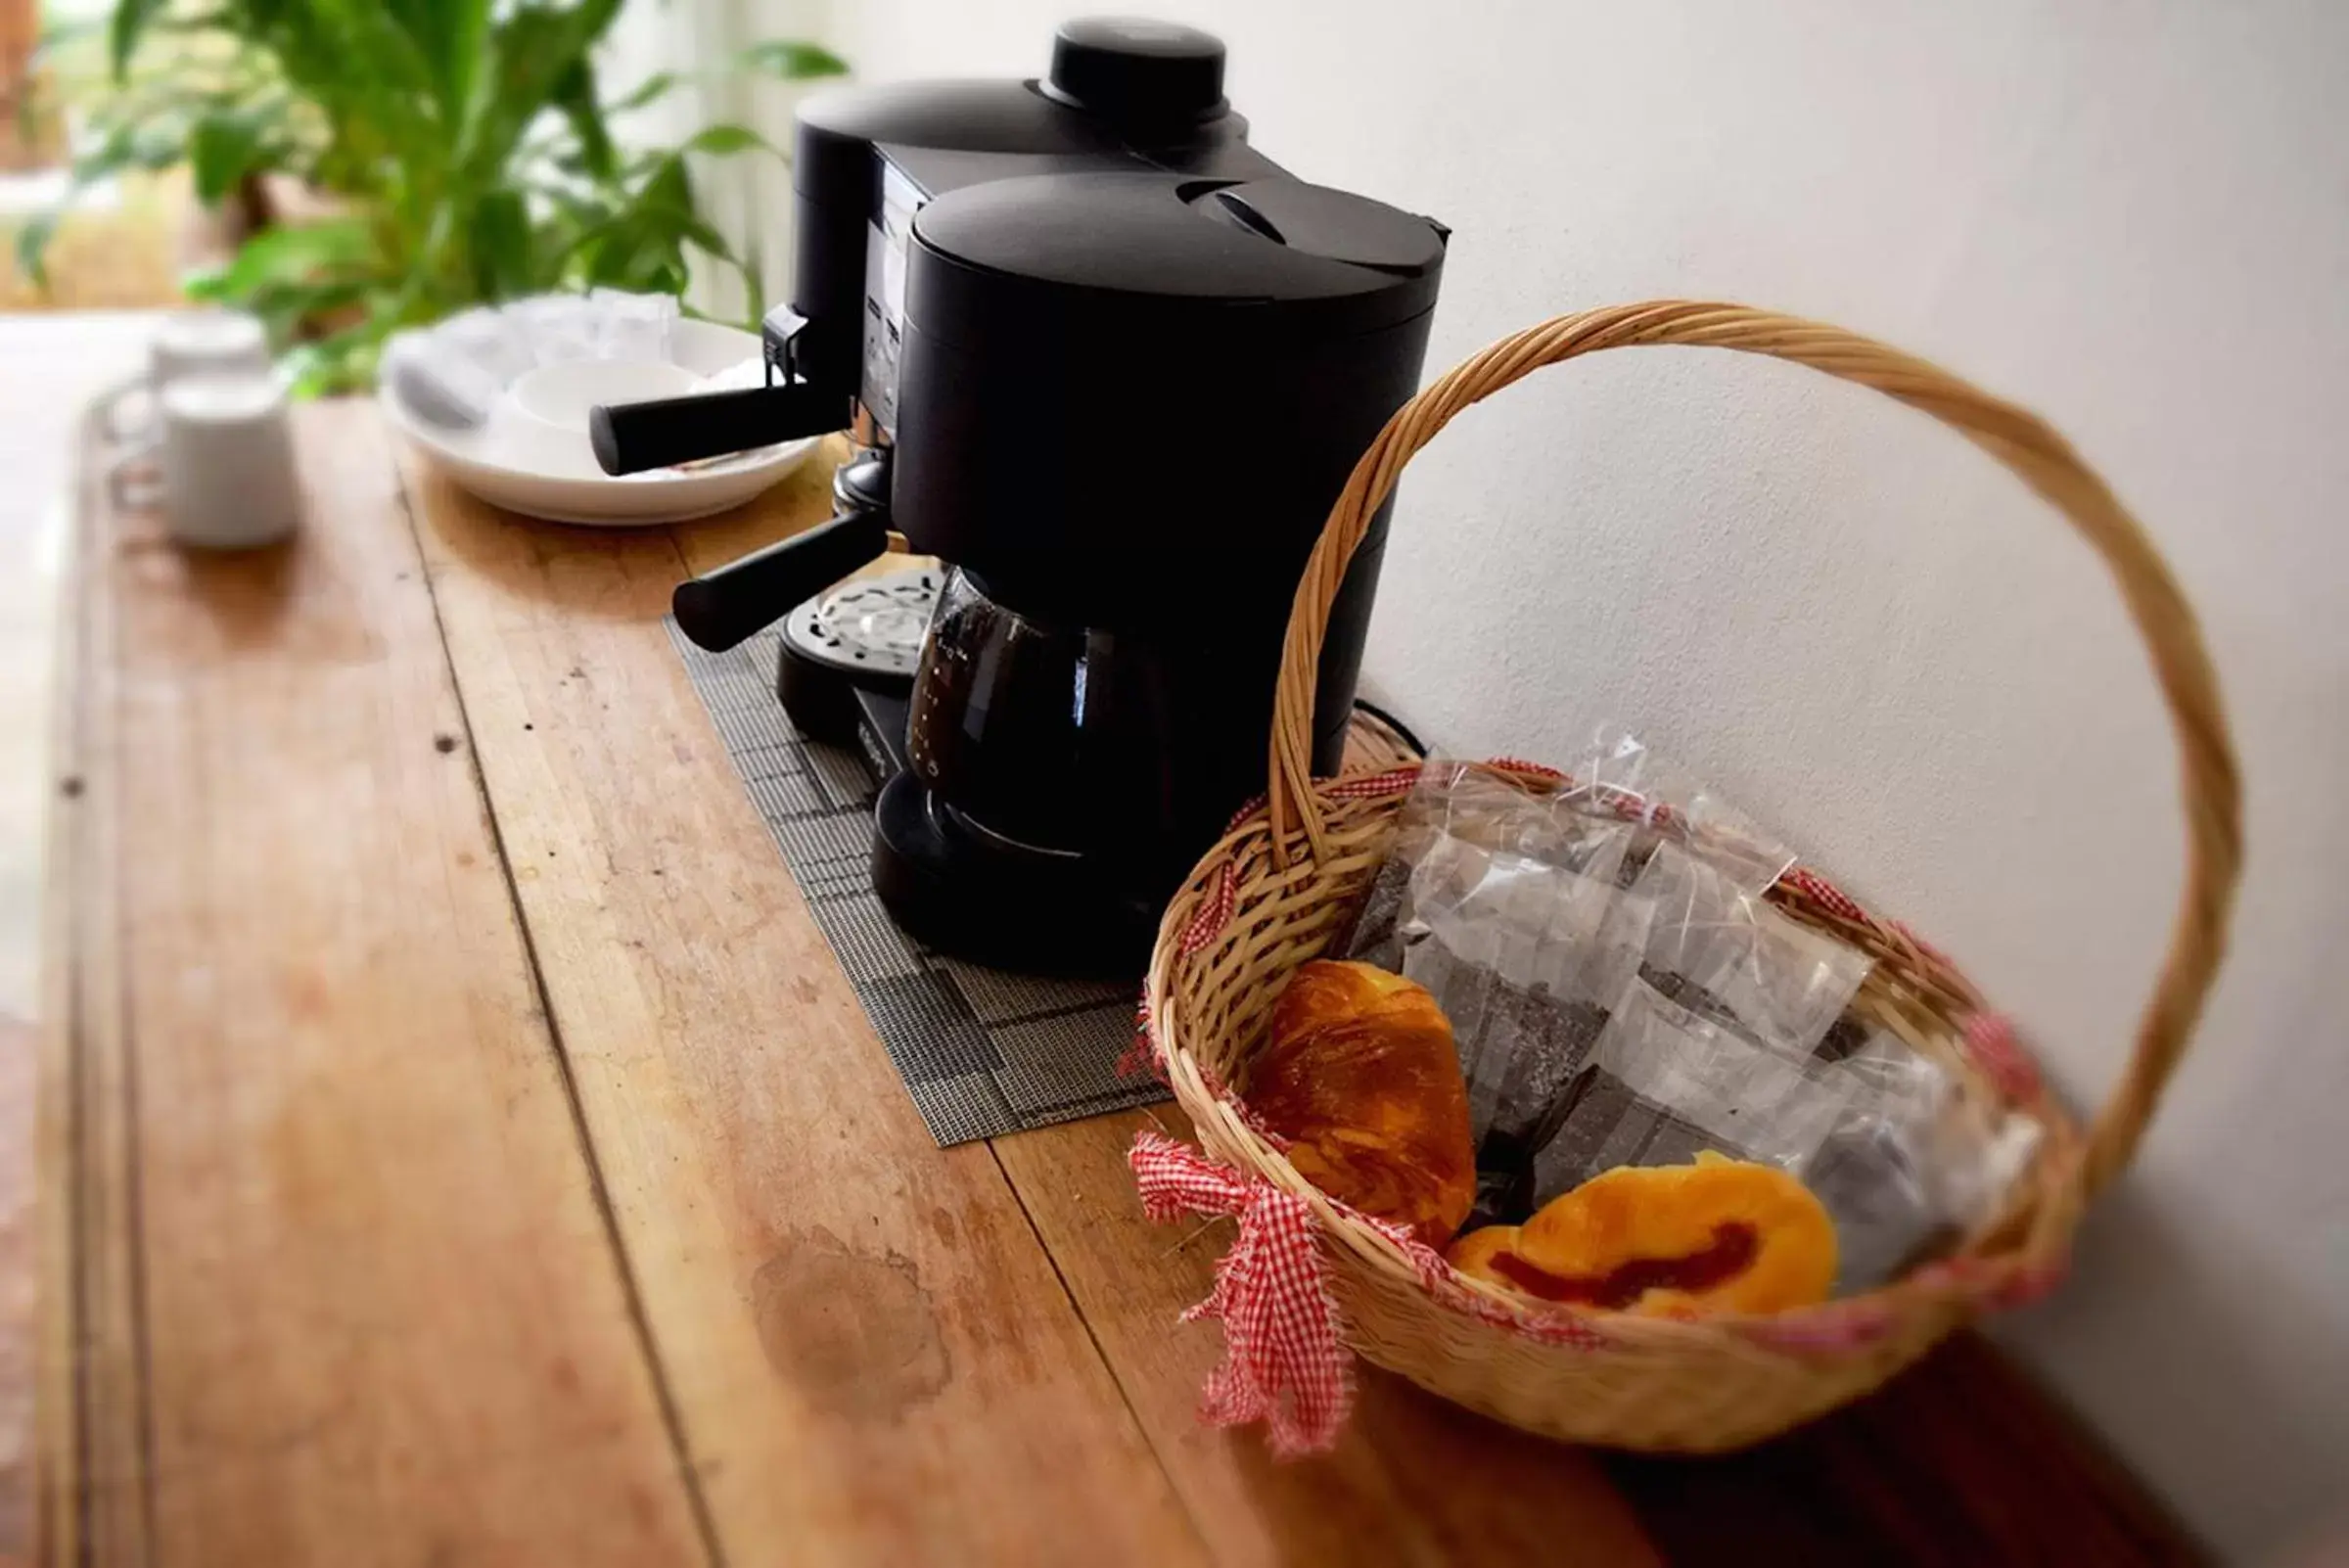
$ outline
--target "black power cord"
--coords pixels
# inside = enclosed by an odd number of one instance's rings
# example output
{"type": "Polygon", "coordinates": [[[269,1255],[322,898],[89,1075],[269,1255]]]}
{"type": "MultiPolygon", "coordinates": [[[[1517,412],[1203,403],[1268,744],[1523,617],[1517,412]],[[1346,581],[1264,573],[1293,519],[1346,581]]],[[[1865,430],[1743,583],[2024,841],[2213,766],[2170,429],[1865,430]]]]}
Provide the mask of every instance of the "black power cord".
{"type": "Polygon", "coordinates": [[[1428,755],[1428,748],[1411,729],[1387,709],[1358,696],[1353,703],[1356,709],[1368,715],[1382,724],[1407,745],[1412,752],[1423,759],[1428,755]]]}

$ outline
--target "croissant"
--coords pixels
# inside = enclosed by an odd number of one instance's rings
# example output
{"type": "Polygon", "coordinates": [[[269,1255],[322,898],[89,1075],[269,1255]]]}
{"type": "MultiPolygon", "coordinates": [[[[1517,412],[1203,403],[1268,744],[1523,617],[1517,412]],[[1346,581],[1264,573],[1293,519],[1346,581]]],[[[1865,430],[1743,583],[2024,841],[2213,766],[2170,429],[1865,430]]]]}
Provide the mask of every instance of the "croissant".
{"type": "Polygon", "coordinates": [[[1446,1256],[1457,1270],[1542,1300],[1657,1315],[1691,1315],[1702,1313],[1772,1313],[1823,1301],[1837,1268],[1837,1234],[1821,1203],[1796,1177],[1781,1170],[1706,1152],[1691,1165],[1611,1169],[1553,1200],[1520,1226],[1489,1226],[1457,1238],[1446,1256]]]}
{"type": "Polygon", "coordinates": [[[1254,1063],[1245,1101],[1265,1129],[1288,1140],[1290,1163],[1320,1190],[1368,1216],[1407,1226],[1427,1245],[1440,1247],[1453,1235],[1472,1208],[1475,1188],[1474,1156],[1465,1087],[1449,1021],[1425,989],[1405,978],[1358,962],[1313,961],[1300,968],[1274,1006],[1268,1042],[1254,1063]]]}

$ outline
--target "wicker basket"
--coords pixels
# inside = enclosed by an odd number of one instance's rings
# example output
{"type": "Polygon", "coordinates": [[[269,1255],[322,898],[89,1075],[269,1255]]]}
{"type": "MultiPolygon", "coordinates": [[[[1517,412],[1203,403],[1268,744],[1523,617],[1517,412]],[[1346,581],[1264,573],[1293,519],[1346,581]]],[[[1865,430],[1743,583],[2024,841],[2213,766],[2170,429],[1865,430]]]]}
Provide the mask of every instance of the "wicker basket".
{"type": "Polygon", "coordinates": [[[1269,798],[1210,850],[1164,914],[1147,980],[1148,1016],[1174,1090],[1209,1152],[1242,1176],[1306,1200],[1345,1338],[1359,1355],[1465,1407],[1551,1437],[1635,1450],[1712,1452],[1755,1443],[1871,1390],[1982,1312],[2035,1295],[2058,1278],[2083,1203],[2126,1164],[2194,1026],[2222,955],[2239,866],[2238,780],[2214,676],[2192,615],[2143,531],[2064,441],[2039,420],[1919,360],[1835,328],[1734,305],[1664,301],[1566,315],[1494,345],[1416,395],[1393,417],[1354,471],[1305,570],[1288,629],[1272,725],[1269,798]],[[1866,1295],[1777,1317],[1684,1320],[1536,1309],[1501,1291],[1442,1269],[1321,1195],[1244,1118],[1233,1096],[1288,976],[1338,938],[1390,843],[1409,774],[1317,782],[1310,774],[1313,673],[1331,603],[1358,541],[1406,463],[1455,413],[1538,368],[1602,349],[1656,345],[1707,346],[1784,358],[1873,389],[1931,414],[1997,457],[2069,519],[2105,561],[2149,649],[2181,748],[2189,860],[2173,941],[2122,1083],[2085,1132],[2045,1093],[2012,1038],[1950,963],[1896,923],[1874,920],[1816,872],[1797,867],[1770,895],[1784,912],[1864,947],[1877,962],[1857,1005],[1961,1074],[1969,1091],[2028,1105],[2053,1130],[2005,1212],[1947,1260],[1866,1295]]]}

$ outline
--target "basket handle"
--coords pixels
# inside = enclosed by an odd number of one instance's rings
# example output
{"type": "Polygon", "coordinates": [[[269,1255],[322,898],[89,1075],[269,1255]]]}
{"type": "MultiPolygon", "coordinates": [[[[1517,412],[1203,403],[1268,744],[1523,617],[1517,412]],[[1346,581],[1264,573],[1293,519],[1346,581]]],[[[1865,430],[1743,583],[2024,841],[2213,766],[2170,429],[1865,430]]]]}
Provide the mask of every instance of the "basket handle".
{"type": "Polygon", "coordinates": [[[1869,388],[1934,416],[1997,458],[2066,517],[2103,559],[2146,646],[2178,737],[2188,833],[2188,872],[2167,957],[2140,1023],[2133,1059],[2093,1129],[2084,1157],[2084,1186],[2092,1193],[2125,1166],[2191,1035],[2223,956],[2241,858],[2239,778],[2218,686],[2195,618],[2145,532],[2063,438],[2036,417],[1911,355],[1831,326],[1728,303],[1658,300],[1564,315],[1496,343],[1427,387],[1395,413],[1354,469],[1304,570],[1287,629],[1271,728],[1269,807],[1274,861],[1286,867],[1299,830],[1315,861],[1327,859],[1330,844],[1311,777],[1314,674],[1332,602],[1368,521],[1391,492],[1405,464],[1458,412],[1541,367],[1603,349],[1651,346],[1708,346],[1786,359],[1869,388]]]}

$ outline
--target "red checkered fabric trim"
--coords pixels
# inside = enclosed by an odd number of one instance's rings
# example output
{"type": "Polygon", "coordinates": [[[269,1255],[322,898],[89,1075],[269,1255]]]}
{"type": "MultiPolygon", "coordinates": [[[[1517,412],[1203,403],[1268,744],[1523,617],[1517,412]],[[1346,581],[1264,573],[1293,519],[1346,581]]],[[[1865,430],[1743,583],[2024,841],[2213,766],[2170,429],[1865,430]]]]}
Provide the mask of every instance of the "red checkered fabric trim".
{"type": "Polygon", "coordinates": [[[2012,1261],[1970,1258],[1950,1259],[1919,1268],[1912,1281],[1929,1289],[1950,1291],[1968,1297],[1985,1310],[2007,1310],[2037,1303],[2058,1287],[2069,1274],[2070,1259],[2068,1253],[2036,1263],[2020,1265],[2012,1261]]]}
{"type": "Polygon", "coordinates": [[[1185,925],[1178,942],[1179,951],[1186,956],[1195,955],[1215,940],[1228,922],[1236,906],[1238,873],[1235,862],[1226,859],[1221,870],[1213,897],[1197,910],[1185,925]]]}
{"type": "Polygon", "coordinates": [[[1268,796],[1260,794],[1249,799],[1228,820],[1223,831],[1225,836],[1236,830],[1251,817],[1268,805],[1268,796]]]}
{"type": "Polygon", "coordinates": [[[1571,782],[1569,775],[1558,769],[1544,764],[1511,757],[1502,757],[1490,760],[1490,766],[1536,775],[1563,782],[1571,782]]]}
{"type": "Polygon", "coordinates": [[[1593,1320],[1567,1310],[1551,1312],[1513,1309],[1466,1287],[1457,1271],[1438,1253],[1397,1227],[1380,1225],[1410,1259],[1424,1287],[1440,1304],[1480,1320],[1543,1343],[1585,1350],[1600,1350],[1612,1343],[1607,1333],[1593,1320]]]}
{"type": "Polygon", "coordinates": [[[1590,792],[1598,805],[1621,820],[1648,824],[1670,834],[1684,835],[1685,829],[1679,811],[1669,803],[1614,786],[1598,785],[1590,792]]]}
{"type": "Polygon", "coordinates": [[[2044,1087],[2036,1064],[2022,1046],[2007,1016],[1993,1012],[1979,1012],[1969,1015],[1963,1024],[1961,1037],[1969,1057],[2003,1097],[2011,1103],[2026,1104],[2038,1099],[2044,1087]]]}
{"type": "Polygon", "coordinates": [[[1134,1038],[1116,1064],[1115,1072],[1122,1078],[1137,1078],[1147,1073],[1163,1084],[1170,1084],[1165,1054],[1157,1038],[1152,1025],[1148,1000],[1145,995],[1136,1008],[1134,1038]]]}
{"type": "Polygon", "coordinates": [[[1153,1131],[1137,1136],[1128,1158],[1148,1218],[1162,1223],[1186,1215],[1237,1218],[1238,1236],[1218,1267],[1216,1286],[1208,1298],[1182,1314],[1181,1321],[1215,1318],[1222,1322],[1227,1354],[1203,1390],[1200,1418],[1219,1427],[1265,1421],[1273,1455],[1284,1459],[1323,1452],[1333,1447],[1349,1413],[1353,1392],[1350,1358],[1340,1342],[1338,1311],[1321,1276],[1311,1209],[1303,1198],[1211,1161],[1196,1150],[1153,1131]]]}
{"type": "Polygon", "coordinates": [[[1779,1350],[1835,1354],[1861,1348],[1881,1339],[1894,1325],[1894,1313],[1888,1305],[1868,1298],[1779,1314],[1739,1324],[1742,1332],[1753,1340],[1779,1350]]]}
{"type": "MultiPolygon", "coordinates": [[[[1420,764],[1410,764],[1376,774],[1344,777],[1322,784],[1323,791],[1335,799],[1380,798],[1408,792],[1420,776],[1420,764]]],[[[1259,794],[1247,802],[1228,819],[1223,831],[1227,836],[1267,807],[1268,798],[1259,794]]]]}
{"type": "Polygon", "coordinates": [[[1363,799],[1380,798],[1408,792],[1418,781],[1422,770],[1417,763],[1375,774],[1342,778],[1325,786],[1325,792],[1336,799],[1363,799]]]}
{"type": "Polygon", "coordinates": [[[1831,883],[1807,867],[1797,865],[1785,871],[1782,881],[1839,917],[1857,924],[1872,924],[1870,918],[1859,904],[1831,883]]]}
{"type": "Polygon", "coordinates": [[[2009,1310],[2032,1305],[2046,1298],[2063,1283],[2070,1271],[2070,1254],[2064,1253],[2045,1263],[2011,1270],[2004,1280],[1985,1291],[1982,1299],[1985,1306],[1995,1310],[2009,1310]]]}

